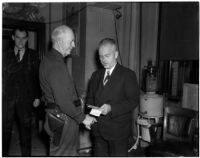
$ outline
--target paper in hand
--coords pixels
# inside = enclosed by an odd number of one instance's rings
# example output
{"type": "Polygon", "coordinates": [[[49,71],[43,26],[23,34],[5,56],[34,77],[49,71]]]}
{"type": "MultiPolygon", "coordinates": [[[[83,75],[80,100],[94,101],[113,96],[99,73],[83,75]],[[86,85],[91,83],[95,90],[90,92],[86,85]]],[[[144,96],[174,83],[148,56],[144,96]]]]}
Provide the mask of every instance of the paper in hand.
{"type": "Polygon", "coordinates": [[[99,117],[101,114],[101,109],[98,107],[91,105],[86,105],[90,108],[91,108],[90,114],[94,116],[99,117]]]}
{"type": "Polygon", "coordinates": [[[101,111],[97,109],[92,109],[90,112],[91,115],[99,117],[101,115],[101,111]]]}

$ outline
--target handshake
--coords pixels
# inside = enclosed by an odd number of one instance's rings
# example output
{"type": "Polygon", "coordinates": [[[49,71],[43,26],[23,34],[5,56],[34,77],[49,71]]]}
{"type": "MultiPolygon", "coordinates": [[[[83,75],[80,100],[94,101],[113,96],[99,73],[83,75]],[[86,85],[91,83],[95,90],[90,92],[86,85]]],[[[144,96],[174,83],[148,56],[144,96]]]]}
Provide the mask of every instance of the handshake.
{"type": "Polygon", "coordinates": [[[87,114],[84,120],[83,119],[83,124],[84,124],[86,128],[90,130],[91,129],[91,125],[96,122],[97,122],[96,118],[91,116],[87,114]]]}
{"type": "MultiPolygon", "coordinates": [[[[103,115],[107,115],[111,110],[111,105],[109,104],[104,104],[100,107],[96,107],[92,105],[87,105],[89,109],[90,107],[91,109],[90,114],[94,116],[98,117],[102,114],[103,115]]],[[[85,120],[84,118],[83,124],[84,124],[86,128],[90,130],[91,129],[91,125],[96,122],[97,122],[96,118],[89,115],[86,115],[85,120]]]]}

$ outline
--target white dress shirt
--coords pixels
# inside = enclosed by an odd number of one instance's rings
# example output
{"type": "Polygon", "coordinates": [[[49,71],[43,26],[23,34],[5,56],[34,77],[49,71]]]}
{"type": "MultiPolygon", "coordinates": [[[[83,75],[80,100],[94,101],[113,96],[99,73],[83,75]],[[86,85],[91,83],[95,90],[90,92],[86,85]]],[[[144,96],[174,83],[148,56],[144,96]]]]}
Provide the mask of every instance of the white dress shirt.
{"type": "Polygon", "coordinates": [[[107,68],[104,74],[104,80],[106,76],[108,71],[109,71],[109,73],[110,77],[112,73],[116,65],[116,63],[112,68],[108,69],[107,68]]]}

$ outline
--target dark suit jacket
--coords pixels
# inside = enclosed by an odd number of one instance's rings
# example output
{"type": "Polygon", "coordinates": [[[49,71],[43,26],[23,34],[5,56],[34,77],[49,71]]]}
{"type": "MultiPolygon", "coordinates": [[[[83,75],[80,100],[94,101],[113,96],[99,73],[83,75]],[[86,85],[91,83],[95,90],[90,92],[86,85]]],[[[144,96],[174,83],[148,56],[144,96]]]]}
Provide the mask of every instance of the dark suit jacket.
{"type": "Polygon", "coordinates": [[[105,139],[112,140],[121,139],[130,136],[131,132],[132,124],[132,113],[134,109],[139,103],[139,89],[135,73],[129,69],[117,64],[112,73],[110,78],[104,87],[103,85],[103,81],[105,69],[101,69],[93,73],[90,81],[89,88],[86,101],[87,104],[91,104],[99,107],[106,103],[111,105],[111,112],[106,115],[102,115],[98,118],[98,122],[93,125],[93,129],[94,135],[98,133],[102,135],[105,139]]]}
{"type": "Polygon", "coordinates": [[[15,99],[16,96],[21,98],[22,101],[27,102],[32,102],[36,98],[40,98],[41,95],[39,83],[39,60],[38,55],[34,50],[30,49],[27,48],[23,57],[21,61],[17,63],[16,55],[15,57],[14,49],[10,49],[6,52],[4,52],[3,61],[3,96],[7,96],[5,97],[10,100],[15,99]]]}
{"type": "Polygon", "coordinates": [[[81,107],[76,107],[74,103],[77,99],[77,97],[73,81],[68,71],[67,66],[64,61],[64,58],[57,50],[53,49],[51,51],[46,54],[41,63],[40,66],[39,76],[40,80],[40,84],[46,100],[50,103],[56,103],[64,113],[65,113],[78,123],[81,123],[85,117],[81,110],[81,107]]]}

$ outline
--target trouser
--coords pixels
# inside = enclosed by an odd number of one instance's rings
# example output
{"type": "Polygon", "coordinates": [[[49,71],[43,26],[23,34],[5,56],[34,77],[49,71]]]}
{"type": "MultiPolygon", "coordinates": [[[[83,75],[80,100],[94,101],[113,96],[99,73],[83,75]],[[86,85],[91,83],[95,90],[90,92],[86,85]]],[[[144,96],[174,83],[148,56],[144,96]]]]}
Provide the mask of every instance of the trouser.
{"type": "Polygon", "coordinates": [[[8,156],[9,148],[12,134],[12,130],[14,119],[16,118],[18,119],[16,119],[19,126],[19,134],[20,140],[21,152],[22,156],[31,156],[31,133],[32,113],[32,106],[30,102],[28,103],[22,102],[18,100],[5,100],[4,98],[3,106],[2,110],[3,110],[2,114],[3,118],[2,124],[3,128],[2,137],[3,145],[2,143],[3,151],[3,156],[8,156]]]}
{"type": "Polygon", "coordinates": [[[76,122],[76,121],[70,118],[68,118],[65,122],[61,136],[61,138],[59,144],[57,145],[54,144],[54,134],[50,129],[48,123],[48,117],[46,114],[45,125],[45,129],[48,134],[49,134],[50,138],[50,150],[49,156],[78,156],[79,140],[79,126],[76,122]]]}
{"type": "Polygon", "coordinates": [[[107,140],[102,137],[102,136],[99,135],[94,137],[94,151],[93,156],[110,157],[108,156],[117,157],[124,156],[122,157],[128,156],[128,138],[125,138],[117,140],[107,140]]]}

